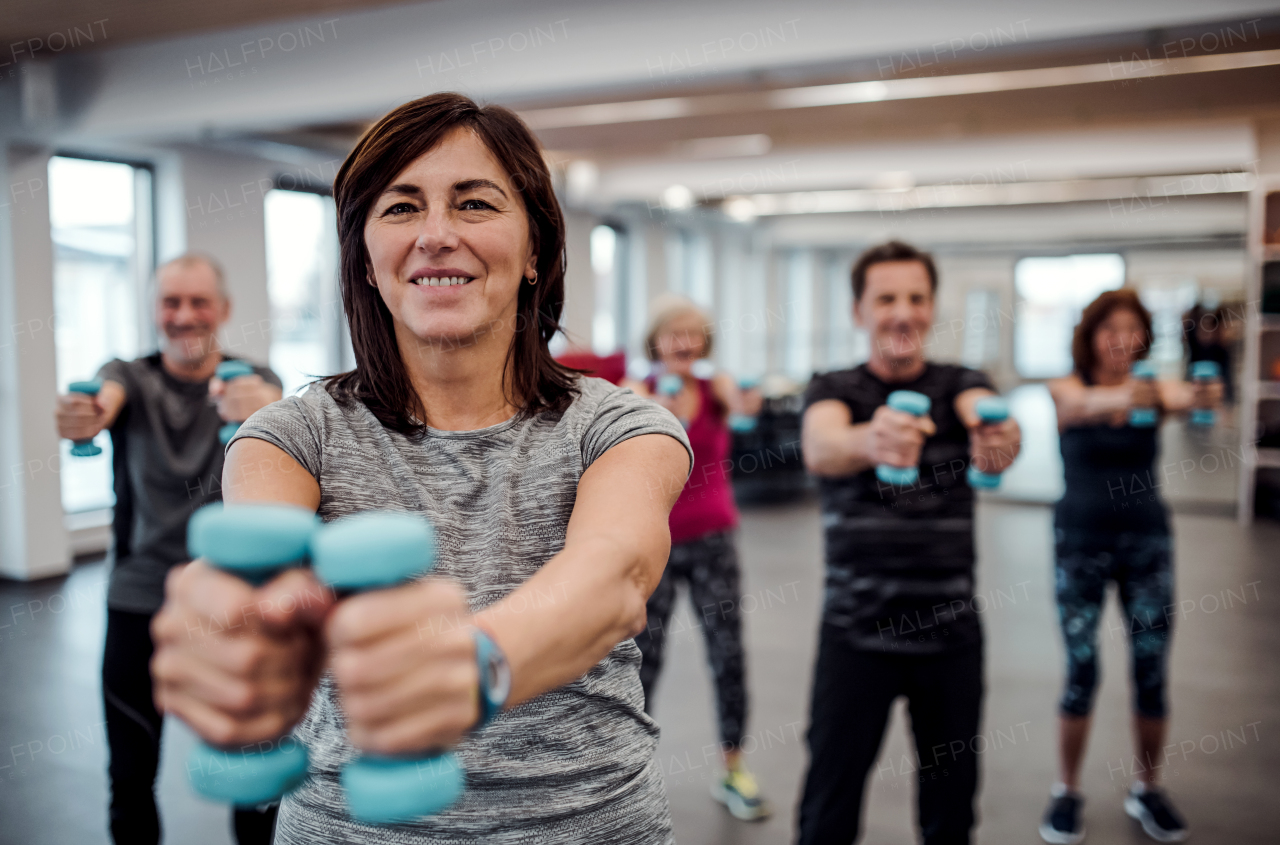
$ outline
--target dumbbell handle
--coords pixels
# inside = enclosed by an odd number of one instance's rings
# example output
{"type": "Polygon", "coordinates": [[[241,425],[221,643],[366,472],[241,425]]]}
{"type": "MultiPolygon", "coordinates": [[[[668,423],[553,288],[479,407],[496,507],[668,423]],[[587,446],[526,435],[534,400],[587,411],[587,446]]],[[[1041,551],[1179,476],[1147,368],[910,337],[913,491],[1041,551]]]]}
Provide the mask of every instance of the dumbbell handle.
{"type": "MultiPolygon", "coordinates": [[[[222,381],[229,382],[237,378],[254,374],[253,368],[244,362],[236,360],[227,360],[219,364],[215,374],[222,381]]],[[[224,444],[228,443],[235,435],[243,421],[232,421],[224,424],[219,430],[219,440],[224,444]]]]}
{"type": "MultiPolygon", "coordinates": [[[[393,587],[432,570],[435,558],[434,532],[425,520],[403,514],[373,512],[347,517],[321,528],[312,544],[313,566],[318,578],[339,593],[355,593],[393,587]]],[[[371,824],[403,822],[433,814],[454,803],[463,791],[464,774],[455,754],[448,752],[414,758],[365,755],[345,766],[340,776],[350,811],[357,820],[371,824]]]]}
{"type": "MultiPolygon", "coordinates": [[[[69,454],[78,457],[92,457],[102,453],[102,448],[93,443],[93,437],[83,440],[74,440],[69,454]]],[[[102,386],[101,381],[96,380],[80,381],[71,383],[68,387],[68,392],[82,394],[93,398],[97,396],[102,386]]]]}
{"type": "MultiPolygon", "coordinates": [[[[1157,410],[1152,407],[1135,407],[1130,410],[1129,419],[1129,425],[1136,427],[1155,427],[1158,417],[1157,410]]],[[[1145,381],[1154,381],[1157,375],[1156,367],[1149,361],[1144,359],[1133,363],[1132,374],[1134,378],[1145,381]]]]}
{"type": "MultiPolygon", "coordinates": [[[[929,396],[913,391],[899,390],[889,394],[885,403],[891,408],[920,417],[930,413],[931,403],[929,396]]],[[[876,476],[881,482],[897,486],[914,485],[918,479],[918,468],[914,466],[908,467],[898,467],[886,464],[881,464],[876,467],[876,476]]]]}
{"type": "MultiPolygon", "coordinates": [[[[1218,364],[1213,361],[1202,360],[1192,363],[1192,380],[1197,383],[1209,383],[1221,378],[1221,370],[1218,364]]],[[[1205,427],[1214,425],[1216,421],[1216,412],[1211,408],[1193,408],[1191,413],[1189,422],[1193,425],[1205,427]]]]}
{"type": "MultiPolygon", "coordinates": [[[[270,504],[224,506],[217,502],[194,513],[188,525],[188,548],[193,557],[203,558],[212,565],[256,585],[306,558],[317,521],[315,513],[294,506],[270,504]]],[[[252,750],[221,749],[200,742],[188,760],[188,774],[195,791],[207,797],[244,806],[254,806],[276,800],[303,782],[309,765],[305,748],[288,735],[269,742],[255,744],[252,750]]]]}

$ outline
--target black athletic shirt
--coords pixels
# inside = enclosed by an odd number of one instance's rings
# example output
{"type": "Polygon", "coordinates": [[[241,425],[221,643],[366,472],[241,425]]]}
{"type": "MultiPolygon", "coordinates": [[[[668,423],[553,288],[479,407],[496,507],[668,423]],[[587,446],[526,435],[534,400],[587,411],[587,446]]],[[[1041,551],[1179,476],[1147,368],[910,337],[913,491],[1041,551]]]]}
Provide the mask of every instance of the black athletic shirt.
{"type": "Polygon", "coordinates": [[[867,422],[895,389],[923,392],[932,400],[931,417],[938,431],[926,440],[921,455],[917,485],[897,488],[878,481],[873,468],[848,477],[819,479],[826,552],[825,623],[847,629],[852,648],[903,654],[934,654],[981,642],[981,632],[973,601],[974,575],[973,494],[965,479],[970,456],[968,432],[954,411],[955,396],[971,388],[993,388],[984,373],[959,366],[930,363],[915,381],[885,383],[864,366],[815,376],[806,391],[805,407],[824,400],[839,400],[849,407],[854,424],[867,422]]]}
{"type": "Polygon", "coordinates": [[[1167,512],[1159,493],[1164,481],[1154,468],[1158,450],[1158,427],[1113,426],[1105,423],[1070,427],[1060,434],[1060,446],[1064,465],[1065,491],[1055,508],[1055,528],[1069,531],[1112,534],[1120,532],[1147,534],[1165,534],[1169,532],[1167,512]]]}

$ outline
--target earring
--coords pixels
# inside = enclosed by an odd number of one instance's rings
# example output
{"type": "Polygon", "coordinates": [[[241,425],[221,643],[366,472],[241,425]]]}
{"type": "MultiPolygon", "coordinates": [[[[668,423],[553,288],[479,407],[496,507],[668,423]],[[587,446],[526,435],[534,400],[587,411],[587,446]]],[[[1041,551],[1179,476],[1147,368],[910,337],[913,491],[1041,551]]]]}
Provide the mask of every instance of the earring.
{"type": "Polygon", "coordinates": [[[536,269],[533,276],[531,279],[525,279],[531,286],[536,284],[538,276],[536,269]]]}

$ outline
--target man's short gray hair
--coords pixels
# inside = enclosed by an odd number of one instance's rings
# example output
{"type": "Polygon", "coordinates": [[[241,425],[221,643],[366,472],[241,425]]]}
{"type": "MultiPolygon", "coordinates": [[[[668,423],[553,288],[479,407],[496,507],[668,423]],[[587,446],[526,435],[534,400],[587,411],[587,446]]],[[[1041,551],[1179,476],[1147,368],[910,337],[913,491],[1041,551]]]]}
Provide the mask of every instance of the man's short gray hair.
{"type": "Polygon", "coordinates": [[[197,251],[190,251],[161,264],[156,271],[156,288],[158,292],[158,279],[165,269],[175,265],[184,269],[200,265],[208,267],[215,277],[217,290],[224,301],[230,301],[230,296],[226,281],[225,273],[219,261],[210,255],[197,251]]]}

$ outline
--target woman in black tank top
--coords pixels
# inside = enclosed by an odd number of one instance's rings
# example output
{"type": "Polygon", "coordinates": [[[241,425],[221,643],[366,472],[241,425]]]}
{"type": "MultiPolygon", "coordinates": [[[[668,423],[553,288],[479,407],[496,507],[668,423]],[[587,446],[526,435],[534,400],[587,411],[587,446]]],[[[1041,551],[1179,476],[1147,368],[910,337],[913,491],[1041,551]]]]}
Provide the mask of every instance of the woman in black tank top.
{"type": "Polygon", "coordinates": [[[1039,832],[1046,842],[1070,845],[1084,838],[1078,780],[1090,726],[1090,714],[1098,678],[1096,634],[1108,581],[1115,581],[1130,632],[1134,691],[1135,781],[1125,801],[1125,809],[1152,837],[1164,842],[1182,841],[1187,827],[1156,785],[1166,733],[1165,668],[1172,620],[1166,610],[1174,604],[1171,540],[1166,509],[1158,491],[1164,482],[1156,469],[1159,425],[1167,415],[1218,404],[1222,386],[1155,380],[1154,373],[1134,375],[1134,365],[1147,357],[1152,341],[1151,317],[1132,290],[1107,291],[1086,308],[1073,340],[1074,373],[1049,383],[1057,411],[1067,489],[1055,509],[1055,591],[1067,654],[1067,676],[1060,708],[1060,774],[1039,832]]]}

